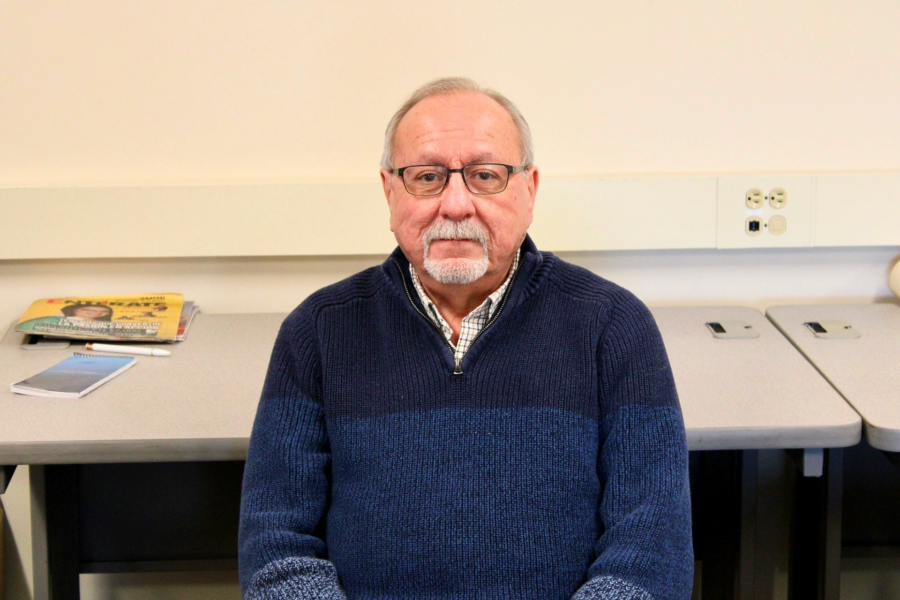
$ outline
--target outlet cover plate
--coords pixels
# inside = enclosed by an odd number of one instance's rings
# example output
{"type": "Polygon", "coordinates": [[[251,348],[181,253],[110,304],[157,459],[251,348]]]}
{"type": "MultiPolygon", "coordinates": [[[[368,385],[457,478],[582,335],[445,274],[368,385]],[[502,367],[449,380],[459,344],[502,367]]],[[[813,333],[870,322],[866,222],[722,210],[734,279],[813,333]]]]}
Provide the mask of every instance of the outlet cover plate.
{"type": "Polygon", "coordinates": [[[813,199],[813,176],[777,175],[754,176],[719,177],[717,181],[717,248],[742,248],[811,247],[813,243],[812,234],[813,199]],[[761,189],[766,197],[760,209],[748,209],[746,202],[747,191],[754,188],[761,189]],[[787,201],[781,209],[773,208],[768,200],[772,189],[783,188],[787,194],[787,201]],[[779,235],[772,235],[768,229],[769,219],[781,215],[786,221],[786,230],[779,235]],[[746,222],[751,215],[761,220],[761,235],[748,235],[746,222]]]}

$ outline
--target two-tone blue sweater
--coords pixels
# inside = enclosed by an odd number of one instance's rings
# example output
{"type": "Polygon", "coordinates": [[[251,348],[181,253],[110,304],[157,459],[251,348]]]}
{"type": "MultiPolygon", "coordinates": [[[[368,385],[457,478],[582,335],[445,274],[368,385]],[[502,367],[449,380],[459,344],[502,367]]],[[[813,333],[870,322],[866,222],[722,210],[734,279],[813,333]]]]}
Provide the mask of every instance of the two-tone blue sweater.
{"type": "Polygon", "coordinates": [[[286,319],[277,338],[251,438],[245,474],[240,527],[240,578],[246,599],[448,600],[453,599],[689,599],[693,566],[685,431],[671,371],[657,327],[645,306],[626,290],[548,253],[540,253],[526,237],[519,269],[498,311],[463,358],[461,373],[454,374],[454,356],[444,337],[427,318],[409,280],[408,263],[399,248],[386,262],[313,294],[286,319]]]}

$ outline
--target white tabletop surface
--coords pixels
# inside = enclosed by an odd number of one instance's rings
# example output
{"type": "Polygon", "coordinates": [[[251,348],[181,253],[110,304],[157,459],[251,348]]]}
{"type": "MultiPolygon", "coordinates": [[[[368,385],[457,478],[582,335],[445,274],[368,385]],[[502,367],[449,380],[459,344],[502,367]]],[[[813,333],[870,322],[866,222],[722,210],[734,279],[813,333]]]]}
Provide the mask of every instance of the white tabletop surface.
{"type": "MultiPolygon", "coordinates": [[[[31,464],[213,460],[243,460],[270,353],[283,314],[201,315],[197,316],[184,343],[163,346],[172,351],[172,357],[138,357],[136,366],[77,401],[14,395],[8,385],[47,368],[84,347],[81,343],[64,350],[22,350],[23,335],[10,330],[0,343],[0,464],[31,464]]],[[[773,448],[813,448],[850,446],[860,439],[861,419],[758,310],[733,307],[663,307],[651,309],[663,333],[685,416],[689,447],[694,450],[773,448]],[[723,340],[714,338],[705,326],[706,321],[745,320],[758,328],[761,338],[746,340],[723,340]]]]}
{"type": "Polygon", "coordinates": [[[44,398],[13,394],[8,384],[27,378],[84,349],[84,343],[76,342],[67,350],[25,350],[20,347],[25,334],[9,331],[0,343],[0,464],[31,464],[213,460],[241,460],[245,457],[250,433],[272,347],[284,314],[236,314],[197,314],[184,342],[173,344],[144,345],[171,350],[171,357],[137,357],[137,365],[78,400],[44,398]]]}
{"type": "Polygon", "coordinates": [[[767,311],[768,315],[861,415],[865,424],[866,439],[874,448],[900,453],[900,304],[862,304],[857,305],[816,305],[771,307],[767,311]],[[816,321],[847,321],[861,336],[855,339],[818,339],[803,323],[816,321]]]}
{"type": "Polygon", "coordinates": [[[673,371],[685,420],[689,448],[693,450],[844,447],[856,444],[861,436],[861,420],[854,411],[758,310],[740,307],[657,307],[651,309],[663,336],[673,371]],[[717,339],[704,324],[717,321],[746,321],[761,334],[756,339],[717,339]]]}

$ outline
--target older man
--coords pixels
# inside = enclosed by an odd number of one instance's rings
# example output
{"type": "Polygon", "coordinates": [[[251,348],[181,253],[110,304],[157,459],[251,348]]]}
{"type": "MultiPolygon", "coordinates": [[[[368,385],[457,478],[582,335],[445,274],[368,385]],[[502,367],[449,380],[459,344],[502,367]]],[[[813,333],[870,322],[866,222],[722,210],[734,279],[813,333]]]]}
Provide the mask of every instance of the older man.
{"type": "Polygon", "coordinates": [[[535,248],[527,234],[539,181],[528,127],[518,110],[504,97],[464,79],[444,79],[424,86],[399,110],[388,126],[381,176],[398,248],[384,263],[313,294],[287,318],[277,339],[252,436],[245,475],[240,544],[241,582],[247,599],[514,599],[689,598],[693,565],[685,435],[675,388],[661,338],[647,309],[626,290],[535,248]]]}

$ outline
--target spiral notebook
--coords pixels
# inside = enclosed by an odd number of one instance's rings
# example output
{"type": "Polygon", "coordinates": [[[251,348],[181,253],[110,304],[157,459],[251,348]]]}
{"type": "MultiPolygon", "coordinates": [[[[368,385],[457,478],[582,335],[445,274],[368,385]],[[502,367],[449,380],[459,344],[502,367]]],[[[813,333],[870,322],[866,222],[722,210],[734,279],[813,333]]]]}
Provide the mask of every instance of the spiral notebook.
{"type": "Polygon", "coordinates": [[[117,376],[135,364],[135,358],[130,356],[91,355],[76,353],[74,355],[35,375],[11,385],[11,391],[20,394],[36,396],[73,399],[81,397],[117,376]]]}

